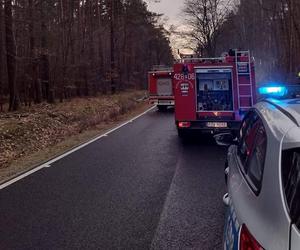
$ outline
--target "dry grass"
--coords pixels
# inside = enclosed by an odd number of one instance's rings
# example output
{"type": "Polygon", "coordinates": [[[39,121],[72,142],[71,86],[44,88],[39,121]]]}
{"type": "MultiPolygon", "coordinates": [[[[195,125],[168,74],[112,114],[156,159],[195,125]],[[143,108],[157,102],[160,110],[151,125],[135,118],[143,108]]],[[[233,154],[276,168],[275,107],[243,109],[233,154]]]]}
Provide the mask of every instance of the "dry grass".
{"type": "Polygon", "coordinates": [[[102,96],[95,98],[80,99],[80,98],[64,103],[54,105],[44,104],[25,109],[16,113],[10,113],[0,114],[0,183],[20,173],[29,169],[33,166],[53,157],[87,140],[92,138],[117,125],[121,122],[133,116],[149,107],[148,103],[136,101],[146,94],[141,91],[137,92],[127,92],[112,96],[102,96]]]}

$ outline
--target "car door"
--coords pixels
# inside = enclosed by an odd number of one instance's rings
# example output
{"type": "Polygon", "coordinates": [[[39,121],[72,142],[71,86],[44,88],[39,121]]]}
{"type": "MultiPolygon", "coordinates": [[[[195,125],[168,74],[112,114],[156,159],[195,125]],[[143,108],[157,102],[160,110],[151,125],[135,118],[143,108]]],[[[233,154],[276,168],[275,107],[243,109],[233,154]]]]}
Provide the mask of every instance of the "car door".
{"type": "MultiPolygon", "coordinates": [[[[238,163],[236,159],[238,154],[242,162],[246,161],[248,156],[250,153],[254,140],[251,140],[248,135],[254,132],[252,128],[257,116],[253,111],[250,111],[245,117],[242,122],[239,132],[238,139],[238,145],[233,145],[229,148],[228,153],[228,169],[224,171],[228,172],[232,169],[236,169],[239,168],[238,163]]],[[[234,206],[232,202],[232,193],[228,190],[229,201],[229,205],[226,212],[226,217],[224,235],[224,249],[229,250],[234,250],[239,249],[239,238],[240,224],[236,216],[236,212],[234,206]]],[[[229,177],[228,182],[228,186],[231,185],[232,181],[229,177]]]]}
{"type": "MultiPolygon", "coordinates": [[[[237,146],[232,146],[229,148],[228,159],[229,172],[234,172],[234,174],[230,173],[228,181],[229,203],[226,220],[224,239],[224,249],[239,249],[239,245],[243,243],[240,239],[241,235],[241,227],[244,222],[238,218],[239,211],[236,210],[242,206],[236,207],[236,203],[232,202],[235,200],[244,200],[246,195],[245,192],[235,192],[239,187],[241,181],[246,182],[245,186],[249,187],[246,193],[253,192],[253,195],[256,195],[260,188],[261,184],[264,162],[266,147],[266,134],[261,120],[258,114],[252,109],[247,115],[243,121],[240,130],[237,146]]],[[[251,236],[252,242],[255,246],[259,245],[255,238],[251,236]]],[[[250,235],[249,231],[242,230],[250,235]]]]}
{"type": "Polygon", "coordinates": [[[300,250],[300,148],[294,148],[283,151],[282,158],[282,175],[283,189],[285,196],[286,200],[286,204],[291,222],[290,235],[290,250],[300,250]]]}

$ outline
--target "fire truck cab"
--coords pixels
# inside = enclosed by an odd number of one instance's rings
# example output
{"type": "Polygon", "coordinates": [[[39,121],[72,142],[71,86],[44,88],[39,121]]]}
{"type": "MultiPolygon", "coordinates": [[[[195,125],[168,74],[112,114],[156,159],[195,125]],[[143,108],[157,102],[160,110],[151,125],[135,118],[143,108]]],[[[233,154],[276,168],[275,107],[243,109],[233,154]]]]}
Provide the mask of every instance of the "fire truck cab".
{"type": "Polygon", "coordinates": [[[188,58],[182,59],[174,65],[175,111],[175,120],[178,131],[178,135],[181,136],[188,130],[198,129],[204,132],[213,134],[227,131],[237,132],[244,114],[256,103],[256,90],[254,66],[254,61],[249,51],[230,50],[228,53],[224,53],[222,57],[218,58],[188,58]]]}
{"type": "Polygon", "coordinates": [[[152,104],[158,105],[157,106],[159,110],[164,110],[169,106],[174,106],[174,97],[173,72],[173,68],[160,65],[156,66],[153,66],[152,70],[148,73],[148,80],[149,102],[152,104]]]}

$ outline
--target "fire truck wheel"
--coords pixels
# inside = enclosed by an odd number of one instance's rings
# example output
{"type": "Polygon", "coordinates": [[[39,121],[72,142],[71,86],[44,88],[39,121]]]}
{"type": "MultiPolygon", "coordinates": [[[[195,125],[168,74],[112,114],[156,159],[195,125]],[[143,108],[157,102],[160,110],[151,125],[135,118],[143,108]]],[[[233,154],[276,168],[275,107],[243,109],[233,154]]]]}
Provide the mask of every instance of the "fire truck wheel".
{"type": "Polygon", "coordinates": [[[162,106],[158,105],[157,107],[159,111],[166,111],[167,107],[168,106],[162,106]]]}

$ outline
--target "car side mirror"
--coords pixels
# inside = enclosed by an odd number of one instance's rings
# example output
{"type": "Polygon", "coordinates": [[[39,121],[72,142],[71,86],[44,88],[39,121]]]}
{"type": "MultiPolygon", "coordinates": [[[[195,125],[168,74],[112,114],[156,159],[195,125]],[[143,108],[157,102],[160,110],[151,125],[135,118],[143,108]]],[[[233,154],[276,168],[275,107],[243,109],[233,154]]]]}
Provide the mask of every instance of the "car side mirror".
{"type": "Polygon", "coordinates": [[[216,140],[217,145],[222,146],[238,145],[237,144],[237,137],[236,137],[231,133],[220,133],[222,134],[218,134],[214,136],[215,142],[216,140]]]}

